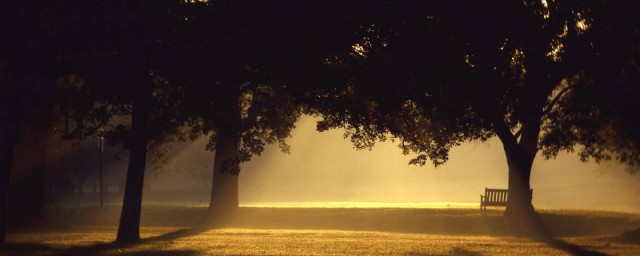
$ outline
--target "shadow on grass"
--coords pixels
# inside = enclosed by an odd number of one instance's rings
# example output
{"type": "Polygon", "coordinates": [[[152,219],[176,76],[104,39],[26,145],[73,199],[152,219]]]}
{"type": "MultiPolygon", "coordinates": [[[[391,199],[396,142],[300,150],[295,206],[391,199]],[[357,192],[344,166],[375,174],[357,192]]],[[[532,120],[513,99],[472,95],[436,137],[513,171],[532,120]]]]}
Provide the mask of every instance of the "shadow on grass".
{"type": "Polygon", "coordinates": [[[176,250],[172,251],[147,251],[130,254],[127,255],[138,256],[187,256],[196,255],[198,254],[194,251],[188,250],[176,250]]]}
{"type": "MultiPolygon", "coordinates": [[[[118,254],[134,256],[189,256],[198,255],[196,251],[190,250],[144,250],[146,251],[132,252],[119,252],[118,254]]],[[[81,255],[100,255],[101,251],[85,251],[78,253],[75,252],[73,253],[62,252],[60,253],[55,253],[54,255],[70,256],[81,255]]]]}
{"type": "MultiPolygon", "coordinates": [[[[504,236],[510,234],[502,218],[503,208],[491,209],[484,215],[477,209],[460,209],[454,208],[438,209],[390,208],[279,208],[257,207],[242,207],[226,227],[257,229],[299,229],[369,231],[456,235],[504,236]]],[[[559,237],[576,236],[596,236],[618,234],[628,231],[629,227],[640,227],[640,215],[636,214],[592,211],[562,210],[539,210],[539,214],[553,236],[559,237]]],[[[118,226],[118,218],[120,209],[119,205],[108,205],[102,208],[98,206],[76,207],[60,207],[51,209],[52,229],[62,229],[83,226],[118,226]]],[[[205,217],[208,207],[143,205],[141,225],[151,227],[187,227],[201,225],[200,221],[205,217]]]]}
{"type": "Polygon", "coordinates": [[[615,238],[616,241],[624,243],[633,244],[640,244],[640,228],[634,230],[625,232],[621,235],[615,238]]]}
{"type": "MultiPolygon", "coordinates": [[[[122,250],[139,245],[165,241],[170,241],[185,237],[199,234],[208,230],[200,229],[193,228],[189,229],[182,229],[157,236],[142,239],[138,242],[132,243],[120,243],[116,242],[108,243],[101,243],[85,246],[78,246],[62,249],[43,244],[31,243],[10,243],[0,247],[0,252],[7,253],[6,255],[59,255],[66,256],[97,255],[112,250],[118,250],[118,253],[122,253],[122,250]]],[[[191,250],[147,250],[138,252],[126,252],[127,255],[148,255],[181,256],[196,255],[198,252],[191,250]]]]}
{"type": "Polygon", "coordinates": [[[595,251],[592,251],[576,245],[570,244],[560,240],[556,239],[552,239],[552,240],[546,242],[548,245],[552,247],[557,249],[562,250],[571,255],[580,256],[607,256],[607,254],[595,251]]]}
{"type": "Polygon", "coordinates": [[[168,241],[190,236],[197,235],[204,232],[208,231],[210,229],[204,228],[191,228],[187,229],[182,229],[171,232],[158,236],[146,238],[141,240],[141,243],[148,243],[160,241],[168,241]]]}
{"type": "Polygon", "coordinates": [[[48,251],[53,250],[50,246],[42,244],[32,243],[6,243],[8,244],[0,245],[0,254],[5,255],[1,253],[4,253],[13,252],[17,254],[25,254],[31,252],[44,251],[48,251]]]}
{"type": "MultiPolygon", "coordinates": [[[[576,245],[569,244],[563,241],[554,239],[544,242],[552,247],[563,251],[570,255],[581,256],[607,256],[607,254],[602,253],[595,251],[588,250],[576,245]]],[[[436,256],[481,256],[482,254],[462,248],[458,247],[454,247],[449,253],[445,254],[436,254],[436,256]]],[[[435,255],[428,253],[422,253],[412,252],[405,255],[409,256],[435,255]]]]}
{"type": "Polygon", "coordinates": [[[405,255],[408,256],[427,256],[425,255],[434,256],[481,256],[481,254],[476,252],[471,251],[458,247],[454,247],[449,253],[445,254],[441,254],[421,253],[411,252],[405,255]]]}
{"type": "Polygon", "coordinates": [[[480,215],[478,211],[463,209],[420,209],[384,208],[378,209],[336,208],[255,208],[246,207],[240,209],[237,215],[230,222],[227,226],[235,228],[260,229],[282,229],[367,231],[453,235],[508,235],[503,219],[499,214],[480,215]]]}

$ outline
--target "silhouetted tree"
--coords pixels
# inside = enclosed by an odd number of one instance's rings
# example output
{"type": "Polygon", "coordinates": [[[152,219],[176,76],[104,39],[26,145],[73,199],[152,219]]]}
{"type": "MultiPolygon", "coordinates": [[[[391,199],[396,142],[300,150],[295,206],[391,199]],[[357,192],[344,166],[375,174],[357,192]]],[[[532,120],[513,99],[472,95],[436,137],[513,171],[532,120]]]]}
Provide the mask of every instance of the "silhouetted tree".
{"type": "Polygon", "coordinates": [[[624,123],[634,123],[620,117],[638,110],[634,97],[636,90],[627,82],[606,94],[597,94],[609,84],[636,67],[628,67],[621,73],[618,63],[632,55],[626,46],[627,52],[603,60],[604,51],[616,49],[620,42],[627,42],[638,27],[632,13],[638,10],[636,3],[617,8],[615,4],[569,1],[542,2],[532,1],[506,3],[490,2],[477,3],[443,1],[424,3],[389,3],[381,7],[389,12],[360,27],[361,41],[354,44],[352,51],[338,56],[333,64],[343,70],[342,85],[327,88],[338,92],[339,98],[329,93],[316,108],[325,118],[319,125],[320,130],[336,127],[347,128],[346,134],[358,148],[371,147],[378,140],[386,140],[388,135],[400,140],[403,152],[419,154],[411,163],[424,165],[429,158],[436,166],[447,160],[449,148],[469,140],[485,140],[496,135],[502,141],[509,166],[509,199],[505,215],[525,234],[547,235],[532,206],[529,182],[532,162],[540,149],[545,157],[553,157],[560,150],[573,150],[576,144],[585,146],[580,153],[584,161],[591,157],[597,160],[617,156],[620,161],[633,164],[638,155],[637,147],[630,146],[624,123]],[[611,72],[596,72],[605,62],[611,72]],[[599,24],[610,24],[601,29],[595,29],[599,24]],[[611,105],[612,97],[617,100],[611,105]]]}
{"type": "Polygon", "coordinates": [[[217,2],[192,3],[192,16],[187,17],[184,27],[180,29],[184,49],[174,62],[183,64],[175,67],[173,78],[185,85],[185,107],[192,117],[191,128],[196,133],[211,134],[208,149],[215,149],[213,184],[207,220],[214,223],[233,213],[238,207],[238,184],[239,164],[262,152],[266,144],[278,143],[283,152],[287,152],[289,148],[285,141],[302,111],[303,97],[311,97],[307,89],[314,88],[309,84],[322,82],[315,79],[325,67],[326,58],[340,45],[344,48],[350,48],[351,44],[340,44],[354,38],[347,13],[357,13],[357,5],[324,3],[320,1],[293,1],[275,2],[253,1],[240,3],[236,2],[217,2]]]}
{"type": "Polygon", "coordinates": [[[112,39],[112,45],[106,45],[115,51],[113,63],[121,67],[111,66],[116,69],[116,81],[105,88],[113,90],[114,86],[118,85],[122,86],[124,94],[115,95],[122,97],[131,104],[131,128],[124,145],[130,150],[129,161],[123,205],[117,237],[117,242],[130,242],[139,240],[139,228],[142,196],[148,148],[150,141],[168,139],[169,134],[176,131],[180,120],[172,120],[178,113],[172,113],[168,110],[172,105],[162,97],[171,93],[165,90],[167,84],[162,72],[164,63],[158,57],[161,50],[166,47],[166,43],[171,36],[173,25],[181,18],[174,13],[183,2],[179,1],[159,1],[149,2],[144,1],[123,3],[115,1],[106,6],[108,12],[106,25],[112,39]]]}
{"type": "MultiPolygon", "coordinates": [[[[0,33],[12,36],[3,36],[0,40],[0,173],[0,243],[4,243],[7,224],[7,199],[12,166],[16,164],[11,162],[15,156],[14,151],[19,138],[40,139],[34,143],[47,143],[45,139],[52,122],[51,108],[55,99],[56,71],[55,67],[57,42],[55,34],[58,25],[54,22],[57,5],[53,3],[41,4],[30,2],[21,2],[13,3],[3,2],[0,6],[0,21],[3,25],[0,29],[0,33]]],[[[45,157],[37,157],[34,161],[38,167],[28,171],[29,178],[21,186],[20,191],[31,190],[23,196],[18,194],[13,195],[14,201],[25,200],[17,205],[25,208],[24,216],[44,219],[43,204],[43,184],[45,157]]],[[[45,151],[40,151],[33,154],[43,156],[45,151]]]]}
{"type": "Polygon", "coordinates": [[[123,2],[117,1],[102,1],[98,3],[89,3],[81,2],[68,6],[68,10],[75,14],[76,22],[68,27],[66,34],[73,39],[66,42],[65,62],[69,76],[79,76],[81,80],[79,86],[69,88],[80,96],[63,102],[62,106],[74,119],[76,128],[69,130],[65,124],[66,137],[71,138],[82,139],[92,135],[100,128],[108,124],[114,124],[115,128],[107,130],[107,138],[112,143],[122,143],[130,151],[124,199],[117,239],[118,242],[131,242],[139,240],[139,226],[143,185],[148,149],[162,143],[176,139],[184,120],[180,119],[181,113],[173,111],[175,99],[174,94],[178,88],[169,84],[163,72],[168,63],[162,61],[160,52],[165,51],[171,38],[175,24],[180,21],[179,6],[186,2],[169,0],[152,2],[146,1],[123,2]]]}
{"type": "Polygon", "coordinates": [[[274,14],[268,12],[273,9],[270,4],[255,1],[247,3],[223,2],[213,2],[195,3],[190,6],[192,15],[187,17],[184,25],[180,30],[185,40],[181,40],[183,52],[178,56],[174,56],[175,62],[182,64],[173,68],[173,78],[185,86],[185,98],[184,105],[191,117],[191,126],[192,134],[210,134],[208,149],[215,150],[213,182],[209,210],[205,221],[217,224],[238,208],[238,175],[240,171],[239,164],[262,152],[266,144],[279,143],[283,151],[289,151],[284,141],[292,129],[301,112],[285,89],[286,85],[266,82],[259,66],[260,57],[271,52],[266,46],[270,36],[277,37],[278,34],[266,35],[278,28],[269,26],[274,14]]]}

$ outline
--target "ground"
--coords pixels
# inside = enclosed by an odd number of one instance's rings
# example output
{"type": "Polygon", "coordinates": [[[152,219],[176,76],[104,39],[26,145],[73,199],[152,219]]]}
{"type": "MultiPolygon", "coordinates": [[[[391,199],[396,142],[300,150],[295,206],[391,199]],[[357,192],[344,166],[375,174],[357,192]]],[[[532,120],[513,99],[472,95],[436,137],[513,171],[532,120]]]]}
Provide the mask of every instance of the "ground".
{"type": "Polygon", "coordinates": [[[115,237],[119,206],[112,205],[101,208],[93,206],[57,209],[51,215],[53,225],[42,229],[15,231],[9,234],[9,245],[1,251],[0,255],[226,255],[568,255],[640,255],[640,244],[624,243],[617,240],[616,235],[640,226],[640,215],[635,214],[608,212],[541,210],[543,218],[558,240],[554,244],[535,242],[506,235],[509,228],[501,223],[500,210],[491,211],[486,215],[480,214],[477,209],[302,209],[243,207],[235,218],[230,221],[227,228],[208,230],[198,228],[197,223],[204,214],[206,208],[183,206],[145,206],[143,212],[142,243],[128,245],[111,244],[115,237]]]}

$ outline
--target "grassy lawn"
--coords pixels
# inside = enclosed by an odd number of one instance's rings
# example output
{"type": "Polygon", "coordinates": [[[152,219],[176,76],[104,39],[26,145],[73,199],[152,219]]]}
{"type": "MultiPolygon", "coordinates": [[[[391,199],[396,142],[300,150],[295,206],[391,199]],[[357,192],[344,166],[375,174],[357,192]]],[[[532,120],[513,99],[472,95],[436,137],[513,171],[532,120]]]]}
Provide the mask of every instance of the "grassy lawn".
{"type": "Polygon", "coordinates": [[[51,215],[52,223],[48,228],[12,232],[9,236],[10,244],[0,255],[568,255],[572,254],[597,255],[640,255],[640,244],[618,243],[614,235],[640,226],[640,215],[634,214],[606,212],[545,210],[541,211],[544,220],[554,234],[563,242],[572,246],[559,247],[505,235],[508,228],[502,224],[498,211],[492,211],[487,216],[480,215],[476,209],[330,209],[263,208],[243,207],[227,228],[211,230],[200,230],[195,227],[204,214],[205,208],[182,206],[144,206],[142,220],[143,243],[125,246],[111,244],[115,237],[119,205],[103,207],[81,207],[66,209],[55,209],[51,215]]]}

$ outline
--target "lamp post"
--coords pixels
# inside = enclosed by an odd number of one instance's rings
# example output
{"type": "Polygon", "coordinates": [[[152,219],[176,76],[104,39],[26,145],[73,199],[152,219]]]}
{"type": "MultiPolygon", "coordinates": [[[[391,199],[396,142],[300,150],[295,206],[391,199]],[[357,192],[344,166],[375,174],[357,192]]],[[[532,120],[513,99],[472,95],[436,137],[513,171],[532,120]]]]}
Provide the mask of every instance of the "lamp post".
{"type": "Polygon", "coordinates": [[[102,157],[104,149],[104,130],[101,128],[98,132],[96,136],[97,141],[98,153],[99,167],[100,199],[100,206],[104,206],[104,198],[105,188],[103,178],[102,157]]]}

